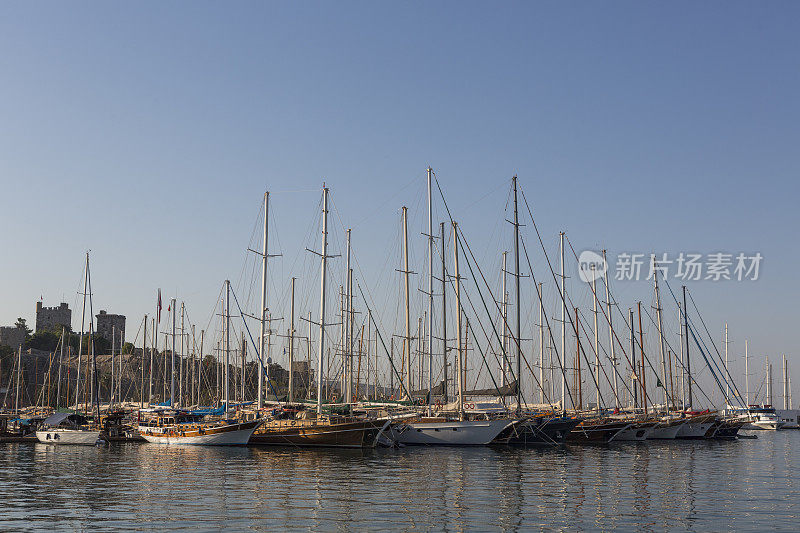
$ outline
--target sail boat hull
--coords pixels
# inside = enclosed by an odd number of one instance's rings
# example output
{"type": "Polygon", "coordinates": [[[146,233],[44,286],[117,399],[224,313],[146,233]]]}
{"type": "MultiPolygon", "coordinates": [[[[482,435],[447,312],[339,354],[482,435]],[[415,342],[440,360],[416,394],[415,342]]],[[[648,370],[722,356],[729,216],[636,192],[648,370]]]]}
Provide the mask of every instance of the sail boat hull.
{"type": "Polygon", "coordinates": [[[605,420],[603,419],[593,420],[589,419],[582,422],[575,427],[566,437],[566,442],[575,443],[608,443],[615,439],[617,434],[626,429],[632,424],[626,421],[605,420]]]}
{"type": "Polygon", "coordinates": [[[566,417],[537,417],[511,426],[506,429],[496,438],[494,442],[516,446],[539,445],[553,445],[563,443],[566,437],[582,420],[578,418],[566,417]]]}
{"type": "Polygon", "coordinates": [[[181,429],[177,427],[161,427],[139,426],[140,436],[150,443],[176,445],[197,445],[216,446],[225,445],[229,446],[246,445],[261,421],[257,420],[248,422],[224,425],[181,429]]]}
{"type": "Polygon", "coordinates": [[[331,421],[311,419],[307,420],[276,420],[266,422],[250,439],[249,444],[258,445],[359,448],[374,446],[377,438],[386,424],[385,420],[376,419],[368,420],[331,421]]]}
{"type": "Polygon", "coordinates": [[[614,436],[614,441],[646,441],[656,425],[655,422],[634,422],[627,428],[621,431],[614,436]]]}
{"type": "Polygon", "coordinates": [[[682,439],[702,439],[708,436],[710,430],[714,429],[716,422],[716,415],[702,415],[688,419],[686,423],[680,426],[675,438],[682,439]]]}
{"type": "Polygon", "coordinates": [[[422,419],[417,421],[405,422],[393,426],[390,435],[396,442],[406,445],[437,445],[456,446],[485,445],[489,444],[505,429],[517,422],[517,420],[509,419],[466,421],[452,421],[440,420],[430,421],[422,419]]]}
{"type": "Polygon", "coordinates": [[[39,442],[47,444],[57,444],[62,445],[66,444],[77,445],[95,445],[100,438],[100,431],[91,430],[67,429],[54,429],[43,431],[37,431],[36,436],[39,442]]]}
{"type": "Polygon", "coordinates": [[[661,440],[670,440],[675,439],[682,426],[686,423],[685,419],[677,419],[675,420],[666,420],[661,422],[653,428],[653,431],[648,435],[648,439],[661,440]]]}

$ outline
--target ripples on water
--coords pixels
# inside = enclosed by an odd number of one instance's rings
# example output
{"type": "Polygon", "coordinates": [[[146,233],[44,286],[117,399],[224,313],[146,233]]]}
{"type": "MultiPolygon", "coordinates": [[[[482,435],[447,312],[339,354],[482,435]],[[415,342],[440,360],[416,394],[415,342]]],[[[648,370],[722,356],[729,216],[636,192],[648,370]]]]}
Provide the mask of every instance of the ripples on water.
{"type": "Polygon", "coordinates": [[[24,529],[141,530],[297,529],[310,530],[567,530],[797,530],[799,484],[795,447],[800,446],[800,431],[760,432],[759,439],[730,442],[658,442],[533,449],[492,448],[421,448],[361,450],[172,447],[144,444],[94,447],[0,444],[0,530],[24,529]]]}

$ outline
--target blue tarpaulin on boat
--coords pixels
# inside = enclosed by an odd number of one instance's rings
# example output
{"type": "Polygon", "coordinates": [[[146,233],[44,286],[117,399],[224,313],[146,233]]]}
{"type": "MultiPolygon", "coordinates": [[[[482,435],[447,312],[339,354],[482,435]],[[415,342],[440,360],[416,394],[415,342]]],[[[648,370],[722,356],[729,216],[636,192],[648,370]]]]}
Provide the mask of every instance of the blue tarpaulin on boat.
{"type": "Polygon", "coordinates": [[[202,408],[194,410],[189,411],[190,414],[195,415],[221,415],[225,413],[225,406],[217,408],[202,408]]]}

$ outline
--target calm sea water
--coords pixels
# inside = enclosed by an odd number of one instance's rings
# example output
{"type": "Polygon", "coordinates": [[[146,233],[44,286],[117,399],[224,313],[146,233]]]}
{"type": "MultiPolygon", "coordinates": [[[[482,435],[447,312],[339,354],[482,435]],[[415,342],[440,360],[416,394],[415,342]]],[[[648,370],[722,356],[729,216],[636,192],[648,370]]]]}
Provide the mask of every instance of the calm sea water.
{"type": "Polygon", "coordinates": [[[173,530],[368,530],[612,530],[800,530],[800,469],[798,463],[800,431],[760,432],[758,440],[640,443],[536,449],[482,448],[409,448],[397,450],[337,450],[278,448],[229,448],[169,447],[147,444],[94,447],[0,444],[0,530],[173,530]]]}

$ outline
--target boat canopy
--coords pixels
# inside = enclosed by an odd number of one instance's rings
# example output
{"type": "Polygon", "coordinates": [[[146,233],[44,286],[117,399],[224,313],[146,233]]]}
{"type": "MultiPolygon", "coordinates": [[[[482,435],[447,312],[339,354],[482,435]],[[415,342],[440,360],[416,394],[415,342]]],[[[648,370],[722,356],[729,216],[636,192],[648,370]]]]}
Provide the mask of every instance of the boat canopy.
{"type": "Polygon", "coordinates": [[[57,412],[48,417],[43,421],[43,425],[54,427],[61,425],[66,421],[67,421],[75,425],[85,424],[87,420],[84,416],[74,413],[57,412]]]}

